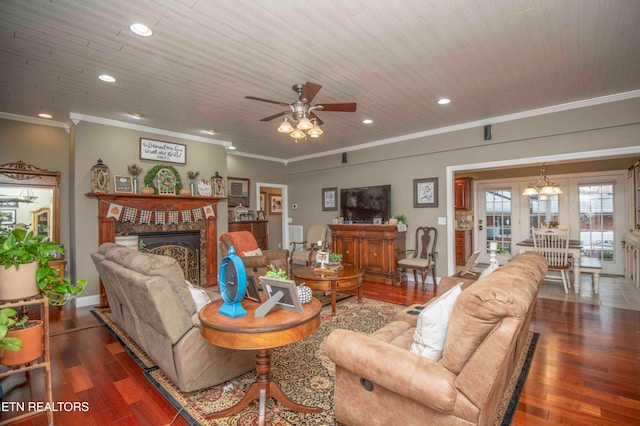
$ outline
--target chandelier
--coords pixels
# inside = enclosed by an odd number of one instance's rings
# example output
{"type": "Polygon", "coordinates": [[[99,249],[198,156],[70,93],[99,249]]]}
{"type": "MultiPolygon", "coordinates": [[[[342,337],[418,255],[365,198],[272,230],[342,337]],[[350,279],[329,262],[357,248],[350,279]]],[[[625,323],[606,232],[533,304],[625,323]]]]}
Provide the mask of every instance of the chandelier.
{"type": "Polygon", "coordinates": [[[549,180],[546,175],[546,168],[542,167],[540,170],[540,176],[537,181],[533,183],[529,183],[528,187],[525,190],[522,195],[533,196],[541,195],[546,196],[553,195],[562,194],[563,192],[557,184],[550,181],[549,180]]]}
{"type": "Polygon", "coordinates": [[[31,188],[22,189],[18,196],[19,200],[23,202],[34,202],[38,197],[31,188]]]}

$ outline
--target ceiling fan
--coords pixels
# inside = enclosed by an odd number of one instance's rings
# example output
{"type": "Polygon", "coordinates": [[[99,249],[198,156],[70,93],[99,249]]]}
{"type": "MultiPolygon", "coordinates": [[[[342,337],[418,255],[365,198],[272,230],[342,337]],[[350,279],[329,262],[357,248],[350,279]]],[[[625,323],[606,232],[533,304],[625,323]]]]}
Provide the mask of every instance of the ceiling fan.
{"type": "Polygon", "coordinates": [[[308,81],[306,84],[299,83],[292,86],[293,90],[298,93],[298,100],[290,104],[285,102],[276,101],[250,96],[245,98],[259,101],[277,104],[278,105],[289,107],[290,109],[264,118],[259,121],[269,121],[280,117],[284,117],[283,121],[278,129],[279,132],[288,133],[295,139],[305,138],[307,134],[312,137],[318,137],[324,132],[318,127],[324,123],[315,113],[315,111],[355,112],[357,107],[356,103],[329,103],[318,104],[311,106],[311,102],[319,92],[322,86],[308,81]],[[296,129],[291,125],[290,121],[296,123],[296,129]],[[305,130],[309,132],[304,133],[305,130]]]}

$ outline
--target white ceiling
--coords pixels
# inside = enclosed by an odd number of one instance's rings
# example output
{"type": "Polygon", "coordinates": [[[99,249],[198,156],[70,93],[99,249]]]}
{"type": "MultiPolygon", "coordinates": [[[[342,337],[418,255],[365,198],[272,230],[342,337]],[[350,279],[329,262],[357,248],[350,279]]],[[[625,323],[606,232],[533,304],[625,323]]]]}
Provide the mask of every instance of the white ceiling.
{"type": "Polygon", "coordinates": [[[66,122],[72,113],[125,122],[233,143],[239,151],[263,156],[290,159],[431,130],[550,106],[640,90],[640,0],[265,0],[261,1],[231,0],[0,0],[0,112],[31,117],[44,110],[54,115],[54,120],[66,122]],[[297,96],[290,86],[310,81],[324,86],[312,103],[357,102],[356,113],[319,112],[325,133],[319,139],[296,142],[276,130],[280,120],[260,123],[260,119],[284,110],[278,105],[245,99],[247,95],[292,103],[297,96]],[[151,38],[136,37],[128,28],[132,22],[144,22],[155,31],[151,38]],[[114,85],[96,79],[103,72],[118,78],[114,85]],[[452,99],[452,103],[441,107],[435,102],[443,95],[452,99]],[[144,115],[140,122],[128,117],[128,111],[144,115]],[[212,138],[201,131],[213,128],[218,132],[212,138]],[[365,116],[375,120],[370,126],[360,123],[365,116]]]}

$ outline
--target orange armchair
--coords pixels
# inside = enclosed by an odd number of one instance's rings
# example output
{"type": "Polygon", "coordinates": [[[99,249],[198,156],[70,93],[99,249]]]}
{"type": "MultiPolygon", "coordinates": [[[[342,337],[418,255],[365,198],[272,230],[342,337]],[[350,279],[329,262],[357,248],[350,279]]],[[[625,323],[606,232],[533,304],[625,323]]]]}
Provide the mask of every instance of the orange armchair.
{"type": "Polygon", "coordinates": [[[242,258],[247,274],[253,276],[257,284],[258,277],[266,274],[269,264],[273,264],[276,269],[283,269],[288,271],[288,266],[289,250],[284,249],[270,250],[260,250],[257,241],[251,232],[245,231],[223,233],[219,238],[219,244],[223,256],[227,256],[230,247],[234,246],[236,254],[242,258]]]}

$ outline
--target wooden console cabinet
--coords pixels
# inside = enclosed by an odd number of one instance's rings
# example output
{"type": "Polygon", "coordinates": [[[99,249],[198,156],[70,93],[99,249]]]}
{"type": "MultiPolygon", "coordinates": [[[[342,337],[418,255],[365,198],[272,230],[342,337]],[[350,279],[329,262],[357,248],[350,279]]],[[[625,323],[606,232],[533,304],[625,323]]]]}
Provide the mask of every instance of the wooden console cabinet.
{"type": "Polygon", "coordinates": [[[332,251],[343,255],[343,264],[363,269],[365,280],[391,285],[396,281],[397,259],[405,251],[406,237],[406,232],[400,232],[395,225],[376,225],[368,224],[336,225],[328,225],[331,230],[332,240],[332,251]]]}
{"type": "Polygon", "coordinates": [[[254,221],[246,221],[228,222],[228,231],[231,232],[243,231],[247,231],[251,232],[254,236],[261,250],[268,250],[268,221],[264,220],[256,220],[254,221]]]}

